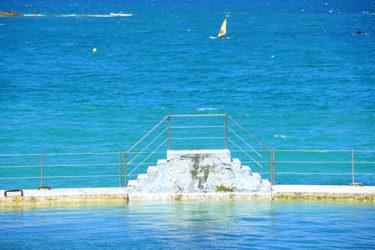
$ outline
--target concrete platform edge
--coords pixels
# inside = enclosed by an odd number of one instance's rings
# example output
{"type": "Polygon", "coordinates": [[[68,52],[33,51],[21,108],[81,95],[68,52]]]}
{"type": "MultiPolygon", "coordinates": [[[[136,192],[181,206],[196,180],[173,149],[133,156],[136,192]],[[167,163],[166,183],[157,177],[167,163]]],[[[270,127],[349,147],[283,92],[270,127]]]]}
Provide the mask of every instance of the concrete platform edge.
{"type": "Polygon", "coordinates": [[[0,206],[47,203],[53,204],[58,203],[70,203],[96,201],[99,202],[122,201],[139,201],[162,200],[170,200],[174,201],[187,200],[267,200],[319,200],[364,201],[375,202],[375,186],[356,187],[346,186],[301,185],[274,185],[271,193],[234,193],[230,192],[216,193],[128,193],[127,188],[88,188],[66,189],[38,190],[24,190],[24,197],[16,192],[12,193],[8,193],[9,197],[4,197],[4,190],[0,190],[0,206]]]}

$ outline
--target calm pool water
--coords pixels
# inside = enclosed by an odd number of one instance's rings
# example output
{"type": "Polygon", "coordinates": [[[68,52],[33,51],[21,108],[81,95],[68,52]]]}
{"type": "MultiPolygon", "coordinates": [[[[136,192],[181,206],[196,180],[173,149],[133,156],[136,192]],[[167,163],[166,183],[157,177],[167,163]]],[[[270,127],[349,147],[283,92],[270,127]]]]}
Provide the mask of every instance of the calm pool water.
{"type": "Polygon", "coordinates": [[[58,249],[113,248],[177,248],[181,249],[214,248],[249,248],[264,249],[275,248],[279,249],[302,248],[330,249],[357,248],[369,249],[375,247],[375,211],[373,203],[361,203],[298,201],[232,201],[206,202],[140,202],[100,204],[96,203],[56,206],[12,208],[0,208],[0,226],[2,230],[0,237],[0,248],[9,249],[43,249],[47,248],[58,249]]]}

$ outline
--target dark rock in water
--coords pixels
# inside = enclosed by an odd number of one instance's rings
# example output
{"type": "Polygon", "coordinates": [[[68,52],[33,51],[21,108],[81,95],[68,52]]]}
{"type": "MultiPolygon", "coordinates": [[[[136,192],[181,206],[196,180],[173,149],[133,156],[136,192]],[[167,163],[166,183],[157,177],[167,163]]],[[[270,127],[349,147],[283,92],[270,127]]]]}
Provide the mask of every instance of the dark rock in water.
{"type": "Polygon", "coordinates": [[[6,12],[0,11],[0,16],[23,16],[23,14],[20,14],[16,12],[11,10],[11,11],[6,12]]]}

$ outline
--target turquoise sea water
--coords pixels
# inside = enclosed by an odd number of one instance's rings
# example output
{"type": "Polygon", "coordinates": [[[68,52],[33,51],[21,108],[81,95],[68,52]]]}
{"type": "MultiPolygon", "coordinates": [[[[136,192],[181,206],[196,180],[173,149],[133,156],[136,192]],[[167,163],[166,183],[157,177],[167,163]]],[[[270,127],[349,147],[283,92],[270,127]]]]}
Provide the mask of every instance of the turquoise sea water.
{"type": "MultiPolygon", "coordinates": [[[[169,114],[192,114],[227,113],[253,134],[266,146],[277,150],[316,149],[323,150],[375,150],[375,29],[375,5],[373,1],[218,1],[94,1],[7,1],[0,2],[1,11],[15,10],[21,13],[38,12],[44,16],[6,17],[0,18],[0,136],[1,154],[44,154],[45,176],[118,175],[118,151],[127,150],[164,117],[169,114]],[[82,156],[48,156],[47,153],[116,152],[110,155],[82,156]],[[228,20],[227,39],[214,39],[224,18],[228,20]],[[75,14],[133,14],[120,17],[79,17],[75,14]],[[104,166],[81,166],[86,164],[113,164],[104,166]],[[363,35],[355,35],[357,29],[362,29],[363,35]],[[54,17],[55,13],[66,17],[54,17]],[[97,47],[96,55],[91,51],[97,47]]],[[[278,184],[347,184],[351,182],[351,151],[326,153],[276,152],[276,171],[278,184]],[[297,171],[301,173],[337,172],[347,175],[285,175],[297,171]],[[311,164],[281,163],[285,161],[344,162],[339,164],[311,164]]],[[[40,155],[33,156],[1,157],[1,166],[33,166],[30,168],[2,168],[1,177],[39,177],[40,155]]],[[[99,179],[74,179],[68,184],[66,179],[55,179],[46,184],[57,187],[96,186],[117,186],[117,177],[104,177],[99,179]]],[[[217,140],[172,142],[172,149],[185,149],[197,147],[212,148],[225,147],[222,139],[217,140]]],[[[356,164],[357,172],[374,174],[375,152],[355,153],[356,161],[373,164],[356,164]]],[[[177,137],[223,136],[223,129],[176,130],[177,137]]],[[[40,183],[37,179],[2,180],[3,188],[32,188],[40,183]]],[[[269,179],[269,154],[263,151],[262,158],[256,158],[265,168],[249,162],[249,166],[269,179]]],[[[177,119],[177,125],[223,125],[223,120],[206,121],[177,119]]],[[[375,185],[374,175],[358,175],[357,181],[369,185],[375,185]]],[[[158,151],[164,152],[145,161],[154,164],[158,158],[165,158],[166,143],[158,151]]],[[[159,131],[152,137],[135,151],[139,151],[158,135],[159,131]]],[[[250,159],[244,154],[233,155],[245,162],[250,159]]],[[[156,142],[145,151],[153,151],[163,140],[156,142]]],[[[145,164],[133,173],[145,172],[145,164]]],[[[232,138],[237,144],[242,142],[231,133],[232,138]]],[[[230,150],[240,150],[230,142],[230,150]]],[[[245,144],[240,148],[252,151],[245,144]]],[[[249,141],[246,134],[239,135],[249,141]]],[[[137,159],[140,164],[146,157],[137,159]]]]}
{"type": "MultiPolygon", "coordinates": [[[[325,150],[375,150],[375,2],[370,0],[242,1],[207,0],[105,1],[18,1],[2,0],[0,6],[1,11],[14,10],[21,13],[38,12],[44,16],[0,17],[0,155],[27,154],[33,155],[0,156],[0,189],[37,188],[40,184],[40,153],[44,152],[44,176],[61,178],[45,178],[43,184],[54,187],[85,187],[118,186],[118,152],[127,150],[168,114],[204,114],[227,113],[254,135],[266,146],[278,150],[320,149],[325,150]],[[216,36],[225,17],[228,21],[226,39],[210,39],[216,36]],[[133,14],[119,17],[79,17],[78,14],[107,14],[111,13],[133,14]],[[59,153],[84,153],[88,152],[112,152],[99,155],[55,155],[59,153]],[[105,177],[73,178],[68,176],[88,176],[109,175],[105,177]],[[9,177],[33,177],[29,179],[3,179],[9,177]],[[356,29],[362,29],[363,35],[355,35],[356,29]]],[[[177,203],[58,207],[13,210],[1,209],[0,225],[5,229],[0,235],[1,248],[85,248],[92,247],[165,248],[283,247],[290,248],[313,247],[317,248],[374,247],[374,210],[372,204],[291,202],[177,203]]],[[[276,152],[276,183],[281,184],[337,184],[348,185],[351,181],[351,152],[276,152]],[[342,173],[346,175],[298,175],[281,173],[342,173]],[[338,163],[297,164],[284,161],[342,162],[338,163]]],[[[261,157],[256,159],[264,168],[258,166],[238,150],[233,143],[228,143],[233,154],[265,178],[269,178],[269,153],[260,151],[261,157]]],[[[172,149],[186,149],[195,147],[216,148],[225,146],[222,139],[200,141],[172,140],[172,149]]],[[[180,130],[176,128],[172,132],[173,137],[223,137],[223,129],[180,130]]],[[[171,126],[223,125],[223,119],[176,119],[172,121],[171,126]]],[[[133,161],[155,163],[156,159],[165,158],[166,143],[150,158],[140,157],[133,161]]],[[[355,152],[356,161],[375,162],[375,152],[355,152]]],[[[374,174],[374,164],[357,163],[356,172],[374,174]]],[[[375,186],[374,175],[356,175],[356,181],[375,186]]],[[[134,151],[139,152],[166,127],[159,129],[134,151]]],[[[138,173],[145,173],[147,165],[141,165],[128,177],[133,180],[138,173]]],[[[165,139],[166,132],[146,151],[154,151],[165,139]]],[[[250,143],[247,135],[230,123],[231,128],[250,143]]],[[[237,144],[242,143],[231,130],[228,135],[237,144]]],[[[128,173],[138,165],[129,165],[128,173]]],[[[253,152],[248,152],[252,158],[259,157],[253,152]]],[[[262,150],[255,142],[250,145],[262,150]]],[[[244,143],[240,147],[249,150],[244,143]]]]}

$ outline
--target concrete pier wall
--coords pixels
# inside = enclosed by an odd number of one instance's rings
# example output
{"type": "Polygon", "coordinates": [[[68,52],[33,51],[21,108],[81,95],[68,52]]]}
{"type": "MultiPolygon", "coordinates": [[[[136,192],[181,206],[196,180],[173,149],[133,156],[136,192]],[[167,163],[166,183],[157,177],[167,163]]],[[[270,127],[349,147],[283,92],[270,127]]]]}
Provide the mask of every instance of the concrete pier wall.
{"type": "Polygon", "coordinates": [[[4,190],[0,190],[0,205],[8,205],[17,204],[21,205],[25,204],[42,203],[70,203],[92,201],[104,202],[109,201],[128,201],[128,194],[126,188],[79,188],[75,189],[71,189],[33,190],[23,190],[23,196],[21,196],[20,192],[8,192],[5,198],[4,190]]]}
{"type": "Polygon", "coordinates": [[[128,193],[127,188],[94,188],[72,189],[38,190],[24,190],[23,196],[18,192],[8,194],[8,197],[4,197],[4,190],[0,190],[0,206],[16,205],[41,204],[45,203],[52,204],[66,203],[85,202],[95,201],[100,202],[123,201],[123,202],[159,200],[175,201],[186,200],[194,200],[198,201],[203,200],[271,200],[330,200],[375,202],[375,186],[361,187],[342,186],[296,185],[277,185],[272,187],[272,193],[258,193],[254,192],[250,193],[236,192],[198,193],[128,193]]]}
{"type": "Polygon", "coordinates": [[[343,186],[309,185],[276,185],[272,187],[272,199],[275,200],[335,200],[358,201],[375,201],[375,186],[355,187],[357,186],[343,186]]]}

